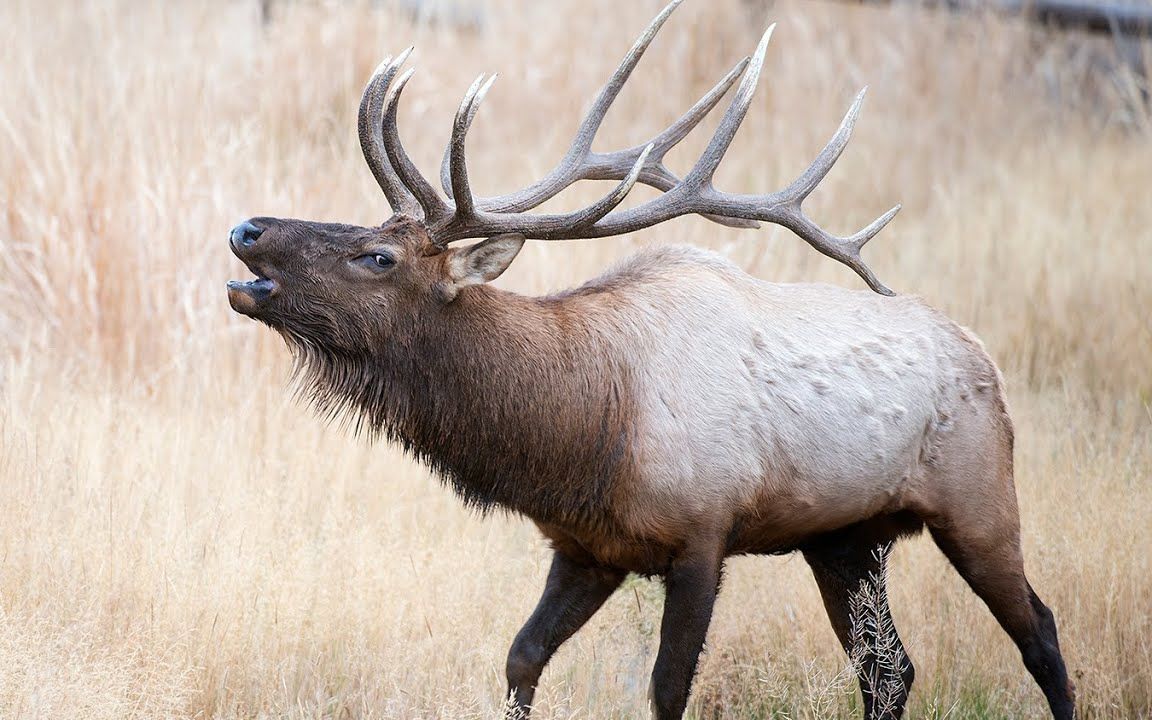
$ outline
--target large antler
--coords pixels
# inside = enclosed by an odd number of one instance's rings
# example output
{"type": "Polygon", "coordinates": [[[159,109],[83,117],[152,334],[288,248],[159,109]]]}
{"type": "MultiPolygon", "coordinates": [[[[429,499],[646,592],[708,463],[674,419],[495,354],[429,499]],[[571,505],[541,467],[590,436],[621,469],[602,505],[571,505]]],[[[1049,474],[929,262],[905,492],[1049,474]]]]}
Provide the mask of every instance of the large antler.
{"type": "Polygon", "coordinates": [[[461,239],[514,232],[533,239],[554,240],[606,237],[642,229],[681,215],[700,214],[721,223],[745,227],[766,221],[787,227],[820,252],[854,269],[876,293],[893,295],[861,260],[860,249],[891,220],[900,208],[899,204],[852,236],[836,237],[818,226],[802,212],[802,203],[831,169],[848,142],[865,94],[860,91],[834,136],[808,168],[785,189],[765,195],[727,194],[713,188],[713,176],[749,108],[774,26],[768,28],[751,59],[744,59],[682,117],[645,145],[605,154],[591,152],[591,144],[606,112],[658,30],[682,0],[673,0],[645,30],[587,113],[565,158],[544,179],[516,193],[492,198],[475,198],[471,193],[465,161],[465,137],[478,108],[495,77],[475,81],[459,107],[442,169],[442,184],[454,201],[450,204],[438,195],[404,152],[396,127],[396,107],[411,70],[398,79],[383,109],[381,138],[387,161],[385,168],[377,144],[365,143],[365,117],[371,117],[400,62],[389,63],[370,82],[361,105],[361,138],[369,164],[396,211],[413,213],[414,203],[418,203],[434,240],[442,245],[461,239]],[[705,151],[684,179],[677,178],[663,164],[664,154],[686,136],[718,102],[742,72],[744,78],[705,151]],[[613,191],[586,209],[564,214],[524,214],[581,179],[620,179],[613,191]],[[638,181],[665,191],[661,196],[633,208],[612,213],[638,181]],[[397,190],[397,183],[407,190],[407,195],[397,190]]]}

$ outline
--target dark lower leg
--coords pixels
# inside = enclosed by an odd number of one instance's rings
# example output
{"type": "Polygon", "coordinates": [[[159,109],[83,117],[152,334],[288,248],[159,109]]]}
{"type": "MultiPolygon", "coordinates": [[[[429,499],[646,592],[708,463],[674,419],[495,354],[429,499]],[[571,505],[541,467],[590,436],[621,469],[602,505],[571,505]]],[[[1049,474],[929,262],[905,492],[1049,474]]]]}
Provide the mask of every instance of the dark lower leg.
{"type": "Polygon", "coordinates": [[[1071,720],[1074,716],[1074,688],[1068,676],[1059,646],[1056,627],[1052,613],[1029,586],[1029,603],[1036,618],[1037,626],[1034,632],[1026,634],[1022,641],[1017,641],[1025,665],[1044,693],[1054,717],[1058,720],[1071,720]]]}
{"type": "Polygon", "coordinates": [[[656,720],[680,720],[685,710],[697,664],[706,636],[718,588],[722,562],[721,553],[710,548],[701,552],[688,552],[675,560],[665,578],[667,592],[661,627],[660,647],[652,675],[651,700],[656,720]]]}
{"type": "Polygon", "coordinates": [[[1053,615],[1032,589],[1024,574],[1022,559],[1015,539],[1008,547],[983,548],[981,544],[957,537],[957,530],[933,529],[934,539],[971,588],[985,603],[1019,649],[1025,666],[1043,691],[1055,720],[1074,720],[1074,689],[1069,679],[1060,649],[1053,615]]]}
{"type": "Polygon", "coordinates": [[[625,573],[615,570],[579,564],[559,553],[555,553],[544,592],[533,613],[517,635],[509,652],[506,669],[510,695],[512,702],[507,716],[519,720],[527,717],[539,677],[545,665],[560,645],[585,624],[610,596],[623,580],[625,573]]]}
{"type": "Polygon", "coordinates": [[[884,570],[880,553],[885,545],[855,545],[853,537],[835,537],[806,549],[804,553],[816,580],[833,629],[845,650],[856,664],[866,720],[898,720],[903,714],[915,673],[894,626],[887,601],[884,570]]]}

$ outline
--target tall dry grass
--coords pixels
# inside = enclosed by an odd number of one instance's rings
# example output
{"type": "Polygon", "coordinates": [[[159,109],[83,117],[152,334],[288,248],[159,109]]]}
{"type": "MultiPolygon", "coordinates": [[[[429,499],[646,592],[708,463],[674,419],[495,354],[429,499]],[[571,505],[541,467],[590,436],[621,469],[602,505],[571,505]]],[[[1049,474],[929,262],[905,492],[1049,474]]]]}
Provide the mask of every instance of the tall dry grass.
{"type": "MultiPolygon", "coordinates": [[[[410,21],[386,8],[352,3],[285,4],[263,28],[254,2],[160,3],[9,1],[0,13],[0,718],[490,718],[501,705],[503,652],[541,587],[548,553],[528,524],[512,517],[477,518],[395,451],[323,426],[289,398],[285,351],[271,334],[228,311],[222,282],[244,273],[223,242],[231,224],[254,213],[369,223],[383,219],[387,207],[358,156],[353,117],[362,84],[381,56],[415,42],[418,68],[401,119],[408,143],[424,167],[434,167],[459,95],[481,69],[502,73],[473,132],[471,167],[481,192],[504,191],[540,175],[560,154],[581,110],[657,3],[490,1],[480,32],[410,21]]],[[[1152,421],[1152,201],[1152,143],[1144,119],[1102,92],[1077,105],[1073,76],[1018,25],[955,20],[899,8],[880,11],[783,1],[770,9],[779,26],[760,93],[718,179],[724,187],[767,191],[792,178],[821,146],[859,85],[872,87],[851,149],[811,202],[810,213],[836,231],[856,228],[898,199],[905,211],[866,251],[879,275],[901,291],[919,293],[980,333],[1007,373],[1018,429],[1018,480],[1030,574],[1057,616],[1085,718],[1152,716],[1152,567],[1152,421]]],[[[692,702],[697,718],[851,717],[856,710],[851,681],[802,560],[732,560],[692,702]]],[[[892,558],[890,601],[920,679],[912,694],[915,717],[1044,717],[1043,702],[1006,637],[927,540],[898,545],[892,558]]],[[[539,699],[542,718],[642,717],[662,598],[658,584],[632,580],[548,667],[539,699]]],[[[603,147],[634,142],[662,128],[753,45],[760,28],[745,3],[696,1],[683,7],[655,45],[604,129],[603,147]]],[[[528,247],[503,284],[536,293],[577,283],[641,244],[676,241],[716,247],[762,278],[860,283],[780,229],[739,233],[687,218],[629,239],[528,247]]],[[[694,136],[674,159],[682,168],[704,141],[694,136]]],[[[577,190],[561,204],[593,197],[593,188],[577,190]]]]}

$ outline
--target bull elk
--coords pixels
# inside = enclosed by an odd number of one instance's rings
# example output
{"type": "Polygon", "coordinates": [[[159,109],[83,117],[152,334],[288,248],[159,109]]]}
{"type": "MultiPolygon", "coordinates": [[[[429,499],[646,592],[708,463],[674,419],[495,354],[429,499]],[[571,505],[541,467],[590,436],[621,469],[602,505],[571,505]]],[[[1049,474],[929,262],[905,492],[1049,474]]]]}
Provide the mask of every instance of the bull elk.
{"type": "MultiPolygon", "coordinates": [[[[937,544],[1011,637],[1058,720],[1073,718],[1073,699],[1052,616],[1024,574],[1013,472],[1013,431],[998,370],[975,336],[915,298],[893,295],[861,260],[860,248],[890,221],[898,206],[850,237],[835,237],[807,218],[800,206],[835,163],[850,136],[864,93],[857,97],[830,143],[786,189],[766,195],[732,194],[714,189],[712,177],[749,107],[771,34],[678,120],[645,144],[604,154],[590,150],[601,121],[660,27],[679,3],[675,0],[652,21],[597,97],[564,158],[544,179],[509,195],[481,198],[472,193],[465,161],[465,136],[494,78],[479,77],[458,108],[441,172],[443,197],[412,163],[397,133],[397,107],[412,70],[396,76],[409,51],[381,65],[365,88],[358,117],[364,156],[395,214],[378,228],[256,217],[232,229],[229,245],[257,279],[228,285],[231,307],[276,329],[294,351],[312,401],[324,413],[349,413],[363,432],[386,435],[422,461],[476,509],[503,508],[532,518],[555,551],[543,596],[511,647],[506,666],[511,716],[526,717],[542,670],[554,652],[592,616],[630,572],[663,578],[667,595],[650,695],[655,718],[682,717],[728,555],[801,552],[810,565],[833,627],[846,650],[854,649],[850,597],[883,561],[876,550],[927,526],[937,544]],[[688,213],[740,228],[775,222],[858,273],[873,291],[761,282],[713,253],[687,247],[646,249],[593,281],[557,294],[531,298],[491,287],[527,240],[598,238],[636,231],[688,213]],[[682,179],[666,168],[662,159],[740,81],[707,149],[682,179]],[[558,215],[527,212],[584,178],[617,180],[614,190],[586,208],[558,215]],[[637,182],[662,193],[631,209],[616,209],[637,182]],[[468,238],[486,238],[470,246],[449,245],[468,238]]],[[[913,680],[913,666],[886,669],[864,647],[858,672],[866,718],[900,718],[913,680]],[[900,688],[896,698],[875,699],[881,671],[900,688]]]]}

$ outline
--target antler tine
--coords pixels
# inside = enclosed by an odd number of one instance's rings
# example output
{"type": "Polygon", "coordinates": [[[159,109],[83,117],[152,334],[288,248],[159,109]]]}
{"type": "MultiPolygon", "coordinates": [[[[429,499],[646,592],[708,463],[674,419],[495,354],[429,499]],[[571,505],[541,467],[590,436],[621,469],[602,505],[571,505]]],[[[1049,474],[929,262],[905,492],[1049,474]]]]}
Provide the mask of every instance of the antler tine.
{"type": "Polygon", "coordinates": [[[819,252],[846,265],[858,274],[875,293],[893,297],[896,293],[882,283],[860,257],[860,248],[886,226],[902,207],[898,204],[858,232],[845,238],[835,236],[822,229],[801,212],[791,212],[776,219],[769,219],[766,212],[765,219],[788,228],[819,252]]]}
{"type": "Polygon", "coordinates": [[[824,178],[838,159],[850,139],[868,88],[864,86],[858,93],[836,132],[810,165],[789,187],[786,192],[795,193],[802,199],[807,197],[824,178]]]}
{"type": "Polygon", "coordinates": [[[741,124],[746,114],[757,85],[766,55],[767,47],[776,26],[772,23],[764,33],[742,79],[735,96],[704,152],[684,180],[685,185],[698,188],[710,187],[715,172],[741,124]]]}
{"type": "Polygon", "coordinates": [[[397,123],[398,104],[405,86],[414,72],[414,68],[408,70],[398,78],[387,99],[382,122],[382,134],[387,155],[401,182],[415,197],[422,209],[425,222],[431,224],[451,214],[451,209],[445,200],[440,197],[420,172],[408,155],[400,140],[397,123]]]}
{"type": "Polygon", "coordinates": [[[604,118],[615,99],[655,37],[668,18],[683,0],[672,0],[652,21],[631,48],[609,81],[603,88],[579,126],[576,136],[565,160],[570,162],[579,160],[587,153],[604,118]]]}
{"type": "MultiPolygon", "coordinates": [[[[440,170],[440,179],[443,190],[448,196],[453,196],[451,169],[451,154],[453,146],[451,139],[443,155],[440,170]]],[[[470,128],[481,103],[498,76],[495,72],[479,89],[469,107],[466,122],[467,128],[470,128]]],[[[458,113],[464,108],[463,100],[458,113]]],[[[466,92],[465,100],[469,96],[466,92]]]]}
{"type": "Polygon", "coordinates": [[[474,210],[474,201],[469,185],[465,154],[465,143],[466,135],[480,101],[479,92],[485,81],[485,75],[481,74],[468,89],[455,116],[452,135],[446,153],[449,160],[451,181],[446,189],[454,198],[456,213],[470,216],[474,210]]]}
{"type": "Polygon", "coordinates": [[[383,142],[380,120],[385,96],[392,79],[414,49],[409,47],[394,59],[389,55],[377,67],[364,90],[358,112],[358,133],[363,155],[372,173],[385,195],[394,212],[413,214],[419,213],[419,206],[415,198],[401,182],[389,160],[383,142]]]}
{"type": "MultiPolygon", "coordinates": [[[[499,74],[494,74],[483,83],[485,75],[481,74],[467,92],[457,113],[453,128],[453,135],[446,147],[441,166],[441,184],[446,194],[453,197],[458,207],[460,206],[460,197],[453,190],[454,185],[453,180],[454,172],[453,167],[454,153],[459,146],[459,159],[456,161],[464,173],[464,140],[481,104],[497,78],[499,74]]],[[[467,192],[468,203],[475,204],[475,198],[467,192]]]]}

